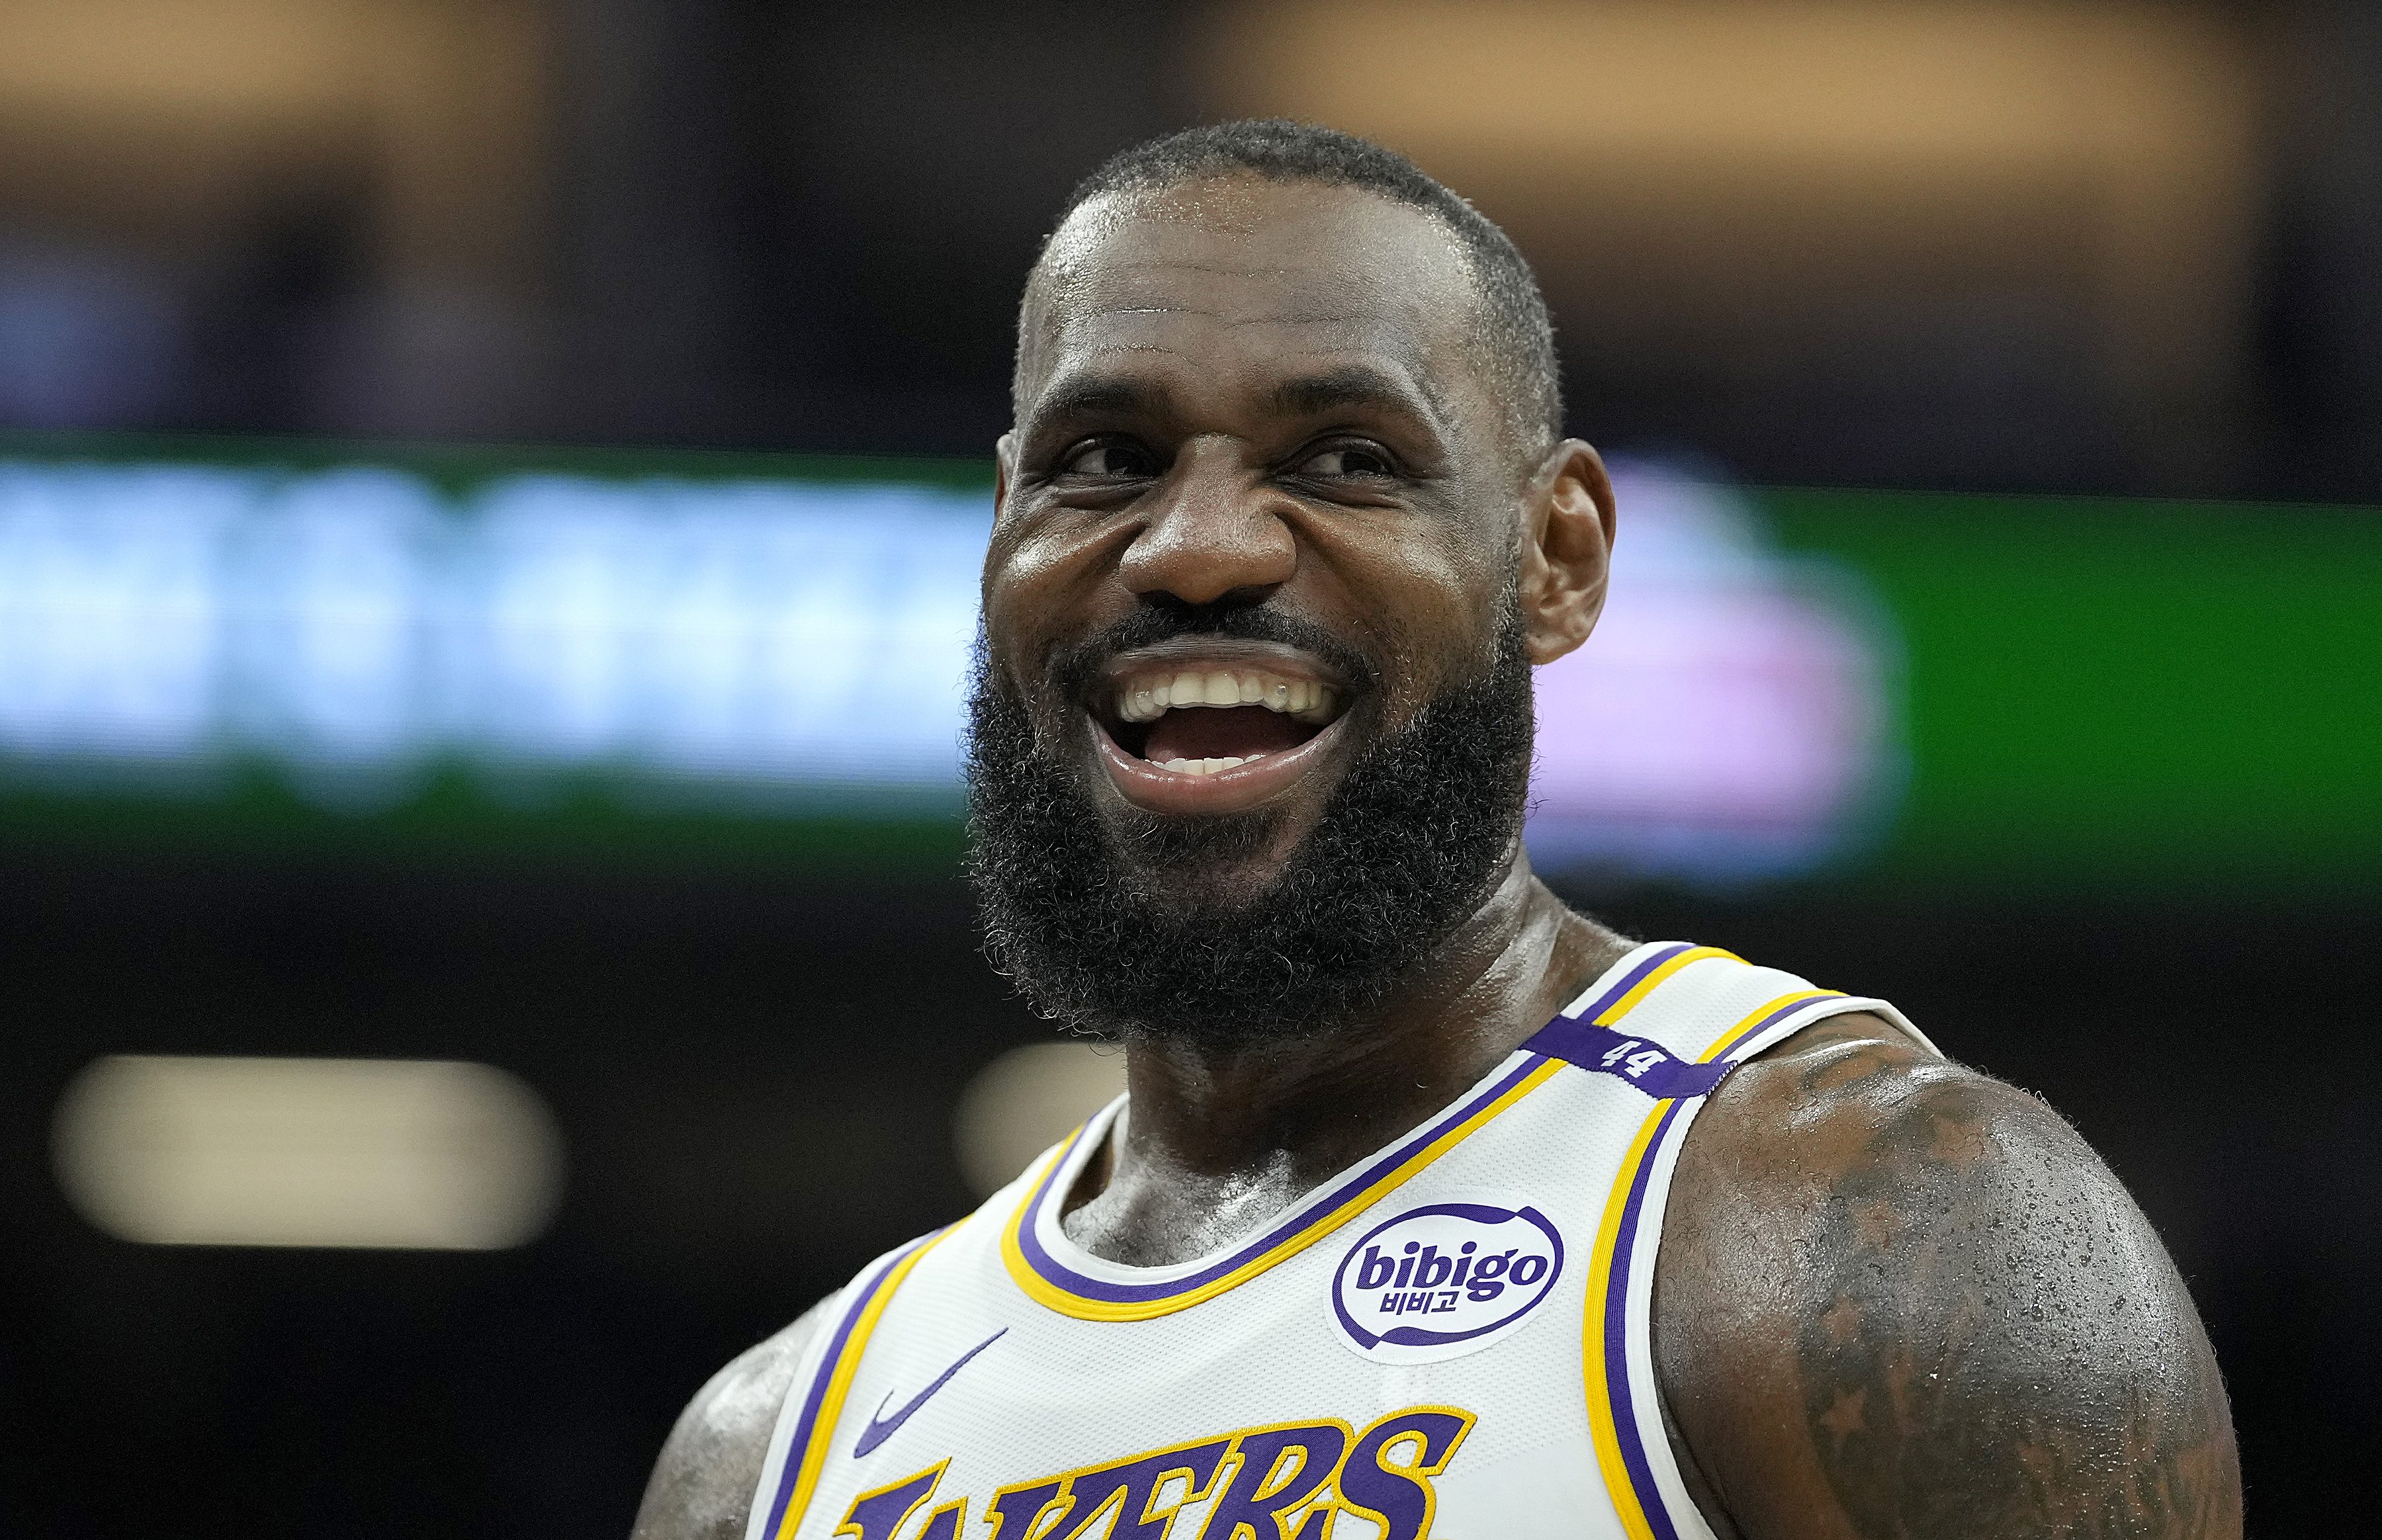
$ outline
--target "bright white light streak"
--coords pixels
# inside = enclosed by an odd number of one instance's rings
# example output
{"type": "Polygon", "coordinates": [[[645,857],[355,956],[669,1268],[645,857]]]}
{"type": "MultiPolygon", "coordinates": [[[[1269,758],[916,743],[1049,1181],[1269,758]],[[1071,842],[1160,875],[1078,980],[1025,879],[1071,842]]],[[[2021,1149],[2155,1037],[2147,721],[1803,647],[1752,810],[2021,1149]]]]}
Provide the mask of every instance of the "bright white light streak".
{"type": "Polygon", "coordinates": [[[634,729],[633,697],[623,686],[634,668],[651,601],[657,541],[643,488],[562,477],[525,476],[497,485],[485,498],[473,558],[479,566],[464,581],[480,588],[470,606],[479,632],[465,654],[481,672],[464,685],[478,716],[476,728],[509,752],[527,758],[598,761],[623,752],[634,729]]]}
{"type": "Polygon", "coordinates": [[[295,480],[241,528],[232,546],[239,556],[230,581],[236,650],[231,707],[245,735],[305,763],[401,764],[425,749],[424,687],[434,602],[432,551],[445,519],[435,494],[416,477],[386,470],[351,469],[295,480]]]}
{"type": "Polygon", "coordinates": [[[1082,1042],[1055,1042],[1021,1046],[998,1057],[976,1076],[963,1094],[954,1119],[955,1148],[964,1178],[979,1194],[988,1196],[1020,1174],[1029,1163],[1124,1090],[1124,1060],[1122,1049],[1082,1042]]]}
{"type": "Polygon", "coordinates": [[[58,468],[0,466],[0,747],[44,754],[184,755],[206,750],[217,729],[219,538],[253,498],[255,477],[204,468],[70,466],[58,468]]]}
{"type": "Polygon", "coordinates": [[[70,1202],[95,1227],[126,1241],[159,1244],[464,1250],[498,1250],[530,1241],[547,1225],[560,1193],[563,1153],[554,1120],[535,1093],[510,1073],[482,1064],[448,1061],[120,1056],[97,1059],[72,1082],[59,1104],[53,1131],[56,1175],[70,1202]]]}

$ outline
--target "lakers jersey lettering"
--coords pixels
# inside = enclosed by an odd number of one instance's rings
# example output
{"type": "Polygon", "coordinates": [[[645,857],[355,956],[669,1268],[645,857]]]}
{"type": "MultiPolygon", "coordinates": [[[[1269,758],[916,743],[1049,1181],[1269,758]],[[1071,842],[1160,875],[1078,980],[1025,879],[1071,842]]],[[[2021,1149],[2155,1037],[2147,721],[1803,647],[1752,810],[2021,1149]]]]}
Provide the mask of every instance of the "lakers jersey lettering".
{"type": "Polygon", "coordinates": [[[1128,1107],[1116,1103],[963,1223],[880,1258],[837,1298],[782,1409],[754,1507],[747,1540],[1424,1540],[1434,1534],[1706,1540],[1711,1532],[1687,1497],[1661,1427],[1649,1334],[1654,1259],[1679,1143],[1708,1096],[1734,1066],[1823,1017],[1858,1008],[1901,1020],[1881,1002],[1829,992],[1713,949],[1663,943],[1638,947],[1451,1107],[1313,1192],[1258,1233],[1209,1256],[1167,1267],[1126,1267],[1074,1246],[1060,1223],[1066,1195],[1128,1107]]]}
{"type": "MultiPolygon", "coordinates": [[[[1389,1540],[1419,1540],[1429,1534],[1436,1497],[1431,1480],[1446,1469],[1476,1419],[1455,1408],[1415,1407],[1387,1416],[1358,1432],[1338,1420],[1242,1430],[1012,1485],[976,1499],[995,1540],[1165,1539],[1179,1525],[1186,1540],[1320,1540],[1331,1532],[1333,1514],[1357,1514],[1389,1540]]],[[[969,1496],[939,1503],[949,1458],[855,1497],[833,1533],[868,1540],[955,1540],[968,1532],[969,1496]],[[908,1522],[923,1509],[927,1516],[915,1526],[908,1522]]]]}

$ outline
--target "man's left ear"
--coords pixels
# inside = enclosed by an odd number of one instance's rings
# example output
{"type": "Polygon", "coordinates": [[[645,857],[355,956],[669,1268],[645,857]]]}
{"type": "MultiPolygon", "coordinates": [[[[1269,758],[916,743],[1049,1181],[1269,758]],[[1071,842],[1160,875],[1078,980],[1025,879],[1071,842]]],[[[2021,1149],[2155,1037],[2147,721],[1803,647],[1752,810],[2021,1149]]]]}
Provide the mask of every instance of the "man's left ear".
{"type": "Polygon", "coordinates": [[[1576,649],[1590,634],[1605,601],[1616,510],[1610,479],[1597,452],[1583,441],[1569,438],[1552,450],[1525,491],[1519,595],[1530,663],[1548,664],[1576,649]]]}
{"type": "Polygon", "coordinates": [[[1000,435],[995,446],[996,482],[994,499],[994,517],[996,523],[1005,508],[1013,476],[1016,456],[1016,434],[1013,429],[1000,435]]]}

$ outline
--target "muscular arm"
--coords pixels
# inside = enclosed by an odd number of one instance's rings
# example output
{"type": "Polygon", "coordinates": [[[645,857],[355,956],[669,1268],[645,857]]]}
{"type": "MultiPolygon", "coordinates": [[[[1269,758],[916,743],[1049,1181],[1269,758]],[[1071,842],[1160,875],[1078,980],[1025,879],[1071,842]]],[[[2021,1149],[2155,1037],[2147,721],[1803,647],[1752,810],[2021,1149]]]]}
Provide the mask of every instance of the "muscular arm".
{"type": "Polygon", "coordinates": [[[2227,1401],[2216,1363],[2186,1290],[2153,1230],[2114,1177],[2067,1124],[2032,1095],[1928,1055],[1882,1020],[1852,1015],[1817,1027],[1731,1077],[1692,1129],[1678,1166],[1658,1265],[1653,1344],[1675,1448],[1708,1516],[1740,1540],[1815,1540],[1819,1537],[2239,1537],[2241,1524],[2239,1469],[2227,1401]]]}
{"type": "Polygon", "coordinates": [[[681,1412],[659,1456],[639,1508],[632,1540],[743,1540],[776,1420],[804,1349],[819,1324],[824,1303],[771,1338],[739,1356],[705,1385],[681,1412]]]}

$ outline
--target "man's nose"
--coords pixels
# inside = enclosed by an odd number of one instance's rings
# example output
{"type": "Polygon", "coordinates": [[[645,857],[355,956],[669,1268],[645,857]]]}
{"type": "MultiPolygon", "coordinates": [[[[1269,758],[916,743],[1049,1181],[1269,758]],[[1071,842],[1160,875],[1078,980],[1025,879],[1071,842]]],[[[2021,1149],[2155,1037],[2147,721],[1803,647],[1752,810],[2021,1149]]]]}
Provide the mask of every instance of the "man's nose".
{"type": "Polygon", "coordinates": [[[1137,596],[1165,594],[1190,605],[1209,605],[1238,593],[1258,599],[1290,580],[1298,560],[1295,537],[1282,515],[1287,509],[1283,495],[1248,471],[1233,447],[1222,443],[1196,443],[1185,446],[1154,496],[1148,521],[1121,557],[1120,578],[1137,596]]]}

